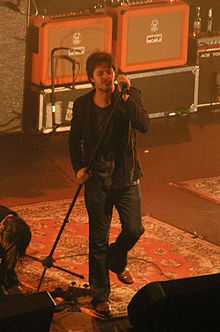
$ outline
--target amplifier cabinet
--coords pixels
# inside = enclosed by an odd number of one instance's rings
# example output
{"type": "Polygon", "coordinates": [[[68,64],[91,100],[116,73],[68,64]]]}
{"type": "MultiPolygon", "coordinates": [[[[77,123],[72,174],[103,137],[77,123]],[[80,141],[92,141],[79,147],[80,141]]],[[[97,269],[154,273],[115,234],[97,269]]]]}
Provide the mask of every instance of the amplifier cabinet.
{"type": "Polygon", "coordinates": [[[150,118],[156,118],[182,114],[192,113],[197,111],[198,97],[198,90],[199,70],[199,66],[184,66],[180,67],[165,69],[129,74],[127,76],[131,81],[131,85],[141,90],[143,103],[148,113],[150,118]]]}
{"type": "MultiPolygon", "coordinates": [[[[49,133],[53,130],[52,119],[52,105],[51,101],[52,97],[52,88],[42,88],[38,86],[30,84],[26,91],[25,105],[25,109],[24,116],[26,120],[24,126],[24,132],[40,132],[45,134],[49,133]]],[[[55,101],[55,121],[58,126],[56,130],[58,132],[68,131],[70,128],[70,124],[72,117],[72,110],[75,99],[87,93],[93,88],[91,84],[87,83],[86,85],[82,83],[75,86],[74,89],[67,88],[66,86],[60,87],[55,87],[54,92],[54,96],[53,101],[55,101]]]]}
{"type": "Polygon", "coordinates": [[[188,61],[189,64],[195,64],[199,65],[200,69],[199,81],[198,98],[198,104],[201,106],[205,106],[219,104],[219,98],[220,98],[218,90],[218,76],[220,73],[220,34],[217,33],[212,36],[206,36],[199,38],[194,38],[191,36],[189,36],[188,61]]]}
{"type": "Polygon", "coordinates": [[[88,81],[85,68],[87,56],[96,50],[110,52],[112,51],[112,18],[104,14],[92,15],[64,18],[54,18],[35,16],[30,18],[29,34],[29,54],[31,65],[30,76],[29,78],[32,83],[48,87],[52,85],[51,76],[51,53],[55,48],[54,55],[54,85],[63,85],[72,83],[76,71],[76,83],[88,81]],[[73,62],[67,60],[67,58],[76,62],[75,70],[73,70],[73,62]]]}
{"type": "Polygon", "coordinates": [[[186,3],[179,1],[170,2],[152,3],[140,6],[127,5],[118,7],[111,7],[107,8],[107,13],[113,17],[113,53],[116,59],[116,63],[121,70],[125,72],[130,72],[150,70],[175,66],[181,66],[185,64],[187,60],[188,32],[189,12],[189,7],[186,3]]]}

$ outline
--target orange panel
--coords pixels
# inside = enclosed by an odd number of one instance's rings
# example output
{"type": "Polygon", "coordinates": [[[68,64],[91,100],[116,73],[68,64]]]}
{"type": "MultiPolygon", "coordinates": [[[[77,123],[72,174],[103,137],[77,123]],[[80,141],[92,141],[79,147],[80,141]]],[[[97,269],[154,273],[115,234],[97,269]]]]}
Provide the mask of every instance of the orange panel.
{"type": "Polygon", "coordinates": [[[110,16],[104,15],[99,15],[83,16],[67,18],[57,18],[55,19],[39,17],[30,17],[30,30],[35,30],[35,39],[37,39],[37,45],[31,55],[31,82],[38,85],[51,86],[51,54],[52,50],[57,49],[56,51],[53,51],[54,57],[54,64],[53,68],[55,85],[63,85],[72,83],[73,79],[73,63],[62,56],[65,56],[78,62],[75,67],[77,73],[79,68],[79,73],[75,82],[82,82],[87,81],[87,77],[85,67],[88,55],[97,50],[111,52],[112,50],[112,19],[110,16]],[[66,49],[58,49],[60,48],[68,48],[66,49]]]}
{"type": "Polygon", "coordinates": [[[107,13],[113,17],[113,53],[116,59],[117,64],[122,71],[126,72],[141,71],[174,66],[181,66],[185,64],[187,60],[188,30],[189,18],[189,6],[185,3],[181,1],[172,1],[174,2],[152,3],[140,6],[135,6],[129,5],[117,7],[107,7],[107,13]]]}

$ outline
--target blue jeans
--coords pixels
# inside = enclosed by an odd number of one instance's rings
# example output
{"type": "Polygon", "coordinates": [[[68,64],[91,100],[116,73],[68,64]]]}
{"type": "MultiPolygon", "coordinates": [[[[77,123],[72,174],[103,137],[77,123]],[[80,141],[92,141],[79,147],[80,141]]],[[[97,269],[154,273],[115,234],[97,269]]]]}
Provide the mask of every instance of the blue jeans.
{"type": "Polygon", "coordinates": [[[90,178],[85,185],[85,202],[89,217],[89,281],[92,293],[94,304],[108,300],[110,292],[109,269],[116,273],[122,272],[127,264],[127,253],[135,244],[143,233],[144,229],[142,224],[141,209],[141,193],[139,184],[121,189],[106,189],[94,178],[90,178]],[[112,210],[115,205],[120,218],[121,226],[121,231],[115,242],[109,246],[109,235],[112,216],[112,210]]]}

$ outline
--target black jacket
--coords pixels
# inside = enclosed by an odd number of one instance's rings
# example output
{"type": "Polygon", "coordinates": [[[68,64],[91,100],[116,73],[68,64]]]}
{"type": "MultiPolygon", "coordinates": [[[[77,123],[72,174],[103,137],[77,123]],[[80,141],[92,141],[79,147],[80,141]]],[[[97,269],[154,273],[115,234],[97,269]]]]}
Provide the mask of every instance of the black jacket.
{"type": "MultiPolygon", "coordinates": [[[[149,125],[149,118],[142,104],[140,91],[134,88],[130,88],[129,91],[130,96],[126,102],[120,101],[112,119],[113,126],[116,136],[115,148],[117,152],[116,168],[113,174],[113,182],[117,183],[121,186],[125,186],[141,177],[142,173],[136,156],[136,129],[143,133],[147,132],[149,125]]],[[[97,135],[96,120],[93,105],[93,98],[95,91],[95,89],[85,95],[80,97],[75,100],[73,108],[73,115],[69,139],[70,158],[71,158],[72,165],[76,173],[83,167],[87,167],[98,141],[99,136],[97,135]]],[[[113,106],[120,95],[116,86],[114,93],[112,95],[112,104],[113,106]]],[[[91,167],[93,174],[95,173],[95,169],[91,167]]]]}

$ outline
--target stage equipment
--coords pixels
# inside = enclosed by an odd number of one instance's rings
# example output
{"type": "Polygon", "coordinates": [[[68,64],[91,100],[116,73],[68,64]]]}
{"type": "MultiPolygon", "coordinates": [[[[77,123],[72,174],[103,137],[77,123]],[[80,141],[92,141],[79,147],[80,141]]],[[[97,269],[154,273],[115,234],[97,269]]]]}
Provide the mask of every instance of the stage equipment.
{"type": "Polygon", "coordinates": [[[64,57],[74,60],[79,63],[80,69],[76,81],[81,82],[88,81],[85,68],[86,60],[90,53],[98,50],[102,51],[111,52],[112,48],[112,20],[110,16],[102,14],[100,15],[89,15],[64,18],[54,18],[35,16],[30,17],[30,22],[28,34],[29,54],[30,70],[29,75],[29,79],[32,83],[43,86],[51,86],[51,54],[54,49],[58,50],[54,55],[54,85],[72,84],[72,66],[71,61],[65,61],[64,57]]]}
{"type": "Polygon", "coordinates": [[[179,67],[150,71],[139,73],[128,74],[127,77],[131,81],[131,85],[141,90],[142,92],[142,98],[144,106],[148,112],[150,118],[166,117],[179,114],[184,115],[198,111],[197,110],[198,96],[199,66],[183,66],[179,67]]]}
{"type": "Polygon", "coordinates": [[[150,2],[147,4],[138,6],[126,5],[115,7],[107,6],[107,13],[113,17],[113,51],[118,67],[125,73],[138,71],[142,71],[175,66],[181,66],[185,64],[187,59],[188,32],[189,10],[189,6],[185,3],[181,1],[162,2],[150,2]]]}
{"type": "Polygon", "coordinates": [[[54,301],[52,297],[49,292],[41,292],[30,295],[18,295],[0,296],[0,328],[1,332],[7,332],[11,331],[16,332],[48,332],[50,327],[56,303],[54,301]]]}
{"type": "MultiPolygon", "coordinates": [[[[174,115],[184,115],[198,111],[197,110],[198,96],[199,66],[184,66],[165,69],[129,74],[126,76],[131,80],[131,84],[142,91],[142,97],[143,103],[148,112],[150,118],[168,117],[174,115]]],[[[52,121],[52,109],[51,96],[52,90],[50,87],[46,88],[42,88],[33,84],[29,84],[26,94],[25,103],[25,132],[40,132],[44,134],[51,133],[53,128],[52,121]]],[[[73,89],[65,86],[55,87],[54,94],[55,92],[56,122],[59,126],[56,131],[70,131],[70,124],[72,116],[72,110],[75,99],[88,92],[94,87],[89,83],[76,84],[73,89]]]]}
{"type": "Polygon", "coordinates": [[[195,64],[199,65],[200,69],[199,81],[198,100],[198,104],[201,106],[206,106],[219,104],[218,82],[217,78],[220,71],[220,34],[214,32],[212,36],[205,36],[197,38],[189,37],[188,58],[188,64],[195,64]]]}
{"type": "Polygon", "coordinates": [[[128,306],[128,312],[130,323],[135,327],[135,331],[140,332],[202,332],[215,332],[220,322],[220,274],[206,275],[169,281],[155,282],[149,283],[138,291],[131,300],[128,306]]]}
{"type": "MultiPolygon", "coordinates": [[[[52,105],[51,98],[52,90],[50,87],[46,88],[42,88],[33,84],[29,84],[26,91],[25,106],[25,111],[24,113],[26,121],[25,122],[25,132],[40,132],[44,134],[48,134],[53,130],[52,113],[52,105]]],[[[65,86],[55,87],[54,91],[55,97],[55,106],[56,110],[55,115],[55,121],[59,126],[56,130],[57,132],[68,131],[70,128],[70,124],[72,117],[72,112],[73,106],[75,99],[88,92],[92,89],[92,85],[88,83],[84,84],[76,84],[73,89],[65,86]]]]}
{"type": "Polygon", "coordinates": [[[77,13],[85,14],[88,10],[92,12],[96,11],[100,12],[104,6],[104,0],[61,0],[63,1],[57,0],[34,0],[31,5],[31,12],[33,15],[37,12],[38,15],[43,16],[57,17],[74,15],[77,13]]]}

